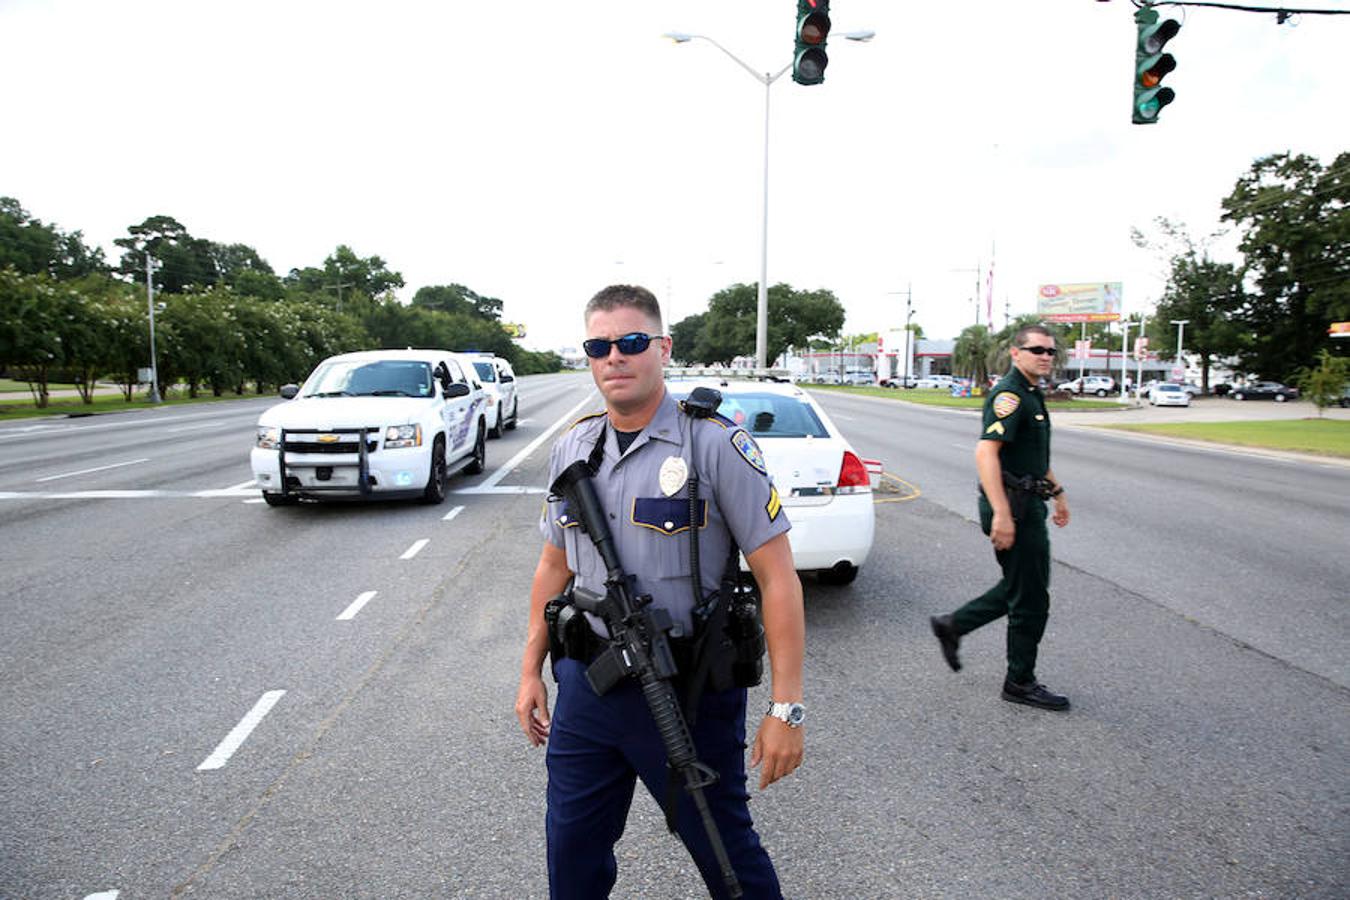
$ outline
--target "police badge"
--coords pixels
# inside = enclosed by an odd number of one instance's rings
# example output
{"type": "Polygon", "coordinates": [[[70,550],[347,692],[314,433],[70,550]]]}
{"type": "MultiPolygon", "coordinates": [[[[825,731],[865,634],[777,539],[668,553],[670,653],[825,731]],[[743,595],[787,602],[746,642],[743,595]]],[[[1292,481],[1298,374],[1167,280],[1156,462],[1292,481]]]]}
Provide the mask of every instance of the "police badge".
{"type": "Polygon", "coordinates": [[[658,474],[659,485],[664,495],[668,497],[674,496],[685,484],[688,479],[688,467],[683,458],[678,456],[670,456],[663,461],[658,474]]]}

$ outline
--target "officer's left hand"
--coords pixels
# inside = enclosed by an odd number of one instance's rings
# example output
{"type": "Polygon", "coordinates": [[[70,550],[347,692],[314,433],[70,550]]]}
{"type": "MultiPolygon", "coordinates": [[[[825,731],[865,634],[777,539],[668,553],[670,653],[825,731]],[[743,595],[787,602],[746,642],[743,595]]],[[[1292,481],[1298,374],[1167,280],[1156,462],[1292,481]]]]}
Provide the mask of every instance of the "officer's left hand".
{"type": "Polygon", "coordinates": [[[759,788],[763,789],[772,783],[792,773],[802,764],[804,753],[803,727],[792,728],[776,717],[764,716],[755,738],[750,761],[752,768],[762,764],[759,788]]]}
{"type": "Polygon", "coordinates": [[[1056,497],[1052,519],[1055,525],[1062,528],[1068,524],[1070,517],[1069,509],[1064,495],[1061,494],[1056,497]]]}

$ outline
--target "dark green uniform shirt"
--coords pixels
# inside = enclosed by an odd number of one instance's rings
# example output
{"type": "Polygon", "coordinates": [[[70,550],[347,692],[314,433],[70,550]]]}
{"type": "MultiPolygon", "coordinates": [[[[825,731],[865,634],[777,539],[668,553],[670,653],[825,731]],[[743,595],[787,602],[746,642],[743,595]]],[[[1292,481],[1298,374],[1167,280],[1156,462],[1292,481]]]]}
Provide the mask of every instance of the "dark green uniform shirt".
{"type": "Polygon", "coordinates": [[[1050,465],[1050,422],[1042,391],[1028,381],[1021,371],[1014,366],[991,390],[984,404],[982,440],[996,440],[1005,443],[999,456],[1003,470],[1017,476],[1045,477],[1050,465]]]}

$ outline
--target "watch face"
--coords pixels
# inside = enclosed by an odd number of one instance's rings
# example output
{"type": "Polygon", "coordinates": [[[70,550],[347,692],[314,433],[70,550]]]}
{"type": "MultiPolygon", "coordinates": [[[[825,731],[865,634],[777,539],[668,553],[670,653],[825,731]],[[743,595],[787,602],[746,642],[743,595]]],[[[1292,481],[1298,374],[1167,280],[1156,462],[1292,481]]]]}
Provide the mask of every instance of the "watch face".
{"type": "Polygon", "coordinates": [[[788,706],[786,722],[791,726],[800,726],[804,720],[805,710],[803,704],[792,704],[788,706]]]}

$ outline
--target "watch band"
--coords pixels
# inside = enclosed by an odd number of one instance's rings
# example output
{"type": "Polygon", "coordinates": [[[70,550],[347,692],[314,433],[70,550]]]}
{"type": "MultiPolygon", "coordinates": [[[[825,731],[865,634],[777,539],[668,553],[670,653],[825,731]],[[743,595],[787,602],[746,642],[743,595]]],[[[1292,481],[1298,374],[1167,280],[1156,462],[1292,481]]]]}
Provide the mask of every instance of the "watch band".
{"type": "Polygon", "coordinates": [[[804,723],[805,709],[804,704],[795,701],[779,702],[771,701],[764,715],[778,719],[792,728],[800,727],[804,723]]]}

